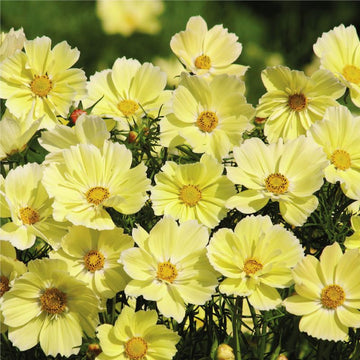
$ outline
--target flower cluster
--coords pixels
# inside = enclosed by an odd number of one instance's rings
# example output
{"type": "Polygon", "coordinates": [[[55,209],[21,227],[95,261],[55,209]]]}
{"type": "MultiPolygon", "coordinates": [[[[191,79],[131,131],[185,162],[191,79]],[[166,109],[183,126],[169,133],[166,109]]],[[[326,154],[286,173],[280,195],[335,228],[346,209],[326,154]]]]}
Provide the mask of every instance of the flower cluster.
{"type": "MultiPolygon", "coordinates": [[[[111,68],[97,72],[87,79],[85,71],[73,67],[81,53],[64,41],[52,47],[52,40],[45,36],[27,41],[22,29],[5,34],[0,49],[0,96],[6,107],[0,123],[3,138],[0,142],[1,173],[0,180],[0,253],[1,267],[0,308],[1,332],[20,352],[36,348],[46,356],[85,356],[90,359],[170,360],[183,351],[190,360],[197,350],[186,353],[188,344],[207,332],[215,345],[223,343],[211,356],[223,359],[225,351],[231,359],[246,351],[241,345],[251,335],[260,345],[247,358],[264,358],[264,351],[275,354],[274,341],[268,339],[279,325],[300,317],[299,330],[304,336],[349,344],[347,350],[358,350],[360,319],[360,288],[358,277],[360,266],[359,210],[360,196],[360,119],[342,100],[349,94],[355,109],[360,106],[360,42],[354,27],[341,25],[322,35],[314,45],[314,54],[320,58],[320,68],[311,75],[279,65],[264,69],[261,76],[266,92],[255,107],[247,102],[244,77],[248,67],[234,63],[243,51],[238,37],[220,25],[209,28],[201,16],[189,18],[186,29],[172,36],[169,46],[183,66],[173,90],[167,89],[168,75],[153,63],[118,57],[111,68]]],[[[122,27],[107,23],[109,33],[121,31],[129,36],[134,29],[122,27]]],[[[98,1],[98,14],[106,12],[107,1],[98,1]]],[[[276,353],[290,350],[277,342],[276,353]]],[[[162,11],[161,2],[153,2],[157,14],[162,11]]],[[[155,26],[142,31],[156,32],[155,26]]]]}

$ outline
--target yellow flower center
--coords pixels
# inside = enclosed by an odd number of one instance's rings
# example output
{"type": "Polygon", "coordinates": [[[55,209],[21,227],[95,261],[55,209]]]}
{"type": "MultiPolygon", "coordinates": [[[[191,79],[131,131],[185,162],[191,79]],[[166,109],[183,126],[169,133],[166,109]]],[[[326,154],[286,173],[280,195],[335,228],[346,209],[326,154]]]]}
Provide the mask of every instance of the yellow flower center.
{"type": "Polygon", "coordinates": [[[290,95],[288,100],[288,104],[291,109],[295,111],[300,111],[304,109],[306,107],[307,103],[307,98],[302,94],[292,94],[294,95],[290,95]]]}
{"type": "Polygon", "coordinates": [[[248,276],[254,274],[263,268],[263,265],[254,258],[250,258],[245,261],[243,270],[248,276]]]}
{"type": "Polygon", "coordinates": [[[139,109],[139,105],[134,101],[132,100],[123,100],[117,105],[119,110],[123,113],[123,115],[128,117],[129,116],[136,114],[134,113],[139,109]]]}
{"type": "Polygon", "coordinates": [[[2,297],[4,293],[8,291],[10,289],[9,284],[9,279],[7,277],[3,276],[1,276],[0,279],[0,298],[2,297]]]}
{"type": "Polygon", "coordinates": [[[206,132],[211,132],[215,129],[218,124],[218,118],[216,114],[214,112],[210,111],[204,111],[202,112],[201,112],[196,121],[196,124],[201,131],[206,132]]]}
{"type": "Polygon", "coordinates": [[[346,65],[343,69],[343,75],[348,81],[356,84],[360,84],[360,68],[353,65],[346,65]]]}
{"type": "Polygon", "coordinates": [[[199,55],[195,60],[195,66],[199,69],[210,69],[211,65],[211,60],[209,56],[205,55],[199,55]]]}
{"type": "Polygon", "coordinates": [[[276,174],[270,174],[265,180],[265,185],[267,190],[275,194],[282,194],[286,192],[288,188],[289,184],[289,182],[287,178],[283,175],[279,173],[274,173],[276,174]]]}
{"type": "Polygon", "coordinates": [[[23,224],[29,225],[33,225],[34,224],[40,220],[40,216],[38,212],[30,207],[26,206],[28,207],[21,208],[19,211],[20,219],[22,220],[23,224]]]}
{"type": "Polygon", "coordinates": [[[93,204],[98,205],[108,198],[109,198],[110,194],[107,188],[97,186],[88,190],[85,195],[88,202],[93,204]]]}
{"type": "Polygon", "coordinates": [[[334,309],[341,305],[344,302],[345,298],[345,293],[341,286],[337,285],[329,285],[324,288],[323,289],[321,293],[321,302],[324,307],[330,309],[334,309]]]}
{"type": "Polygon", "coordinates": [[[172,283],[176,278],[178,274],[176,267],[168,261],[166,262],[160,263],[158,264],[157,277],[160,280],[166,281],[172,283]]]}
{"type": "Polygon", "coordinates": [[[43,97],[47,96],[50,91],[51,91],[53,87],[53,83],[52,82],[47,75],[40,75],[42,76],[35,75],[33,80],[30,84],[31,91],[36,95],[42,97],[43,97]]]}
{"type": "Polygon", "coordinates": [[[146,341],[141,337],[133,337],[125,343],[125,351],[126,355],[131,359],[129,360],[140,360],[144,358],[147,352],[148,346],[146,341]]]}
{"type": "Polygon", "coordinates": [[[47,288],[40,298],[41,308],[42,310],[47,312],[49,314],[58,314],[63,313],[66,307],[66,294],[56,288],[47,288]]]}
{"type": "Polygon", "coordinates": [[[201,192],[199,188],[195,185],[184,185],[180,191],[179,198],[182,202],[183,202],[188,206],[192,207],[196,205],[199,201],[201,198],[201,192]]]}
{"type": "Polygon", "coordinates": [[[338,169],[343,170],[347,170],[351,165],[351,161],[349,153],[343,150],[338,150],[335,150],[331,156],[331,163],[338,169]]]}
{"type": "Polygon", "coordinates": [[[86,269],[91,272],[94,272],[103,268],[105,259],[102,253],[96,250],[90,250],[84,257],[84,261],[86,269]]]}

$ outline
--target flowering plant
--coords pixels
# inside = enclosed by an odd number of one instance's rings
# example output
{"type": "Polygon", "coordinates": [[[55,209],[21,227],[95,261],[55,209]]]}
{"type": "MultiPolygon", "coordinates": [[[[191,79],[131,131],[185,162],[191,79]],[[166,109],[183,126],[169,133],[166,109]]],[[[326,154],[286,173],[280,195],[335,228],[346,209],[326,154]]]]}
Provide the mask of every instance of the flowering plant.
{"type": "MultiPolygon", "coordinates": [[[[233,64],[241,54],[242,46],[237,36],[219,24],[209,29],[202,16],[190,17],[186,29],[172,36],[170,47],[183,66],[175,87],[167,86],[167,75],[160,67],[123,57],[115,59],[112,68],[99,71],[87,79],[84,71],[73,67],[81,53],[64,41],[52,47],[51,39],[45,36],[26,41],[24,33],[11,30],[0,52],[0,96],[6,107],[1,119],[0,234],[0,317],[3,357],[7,359],[62,357],[73,359],[175,360],[188,359],[309,359],[325,357],[357,359],[360,352],[360,241],[359,234],[360,192],[360,117],[350,110],[359,107],[360,64],[360,42],[354,27],[341,25],[323,34],[314,45],[314,52],[320,59],[320,67],[310,77],[281,65],[264,69],[261,76],[266,92],[254,107],[246,99],[246,65],[233,64]],[[12,52],[9,45],[11,35],[17,40],[12,52]]],[[[103,12],[104,0],[97,11],[103,12]]]]}

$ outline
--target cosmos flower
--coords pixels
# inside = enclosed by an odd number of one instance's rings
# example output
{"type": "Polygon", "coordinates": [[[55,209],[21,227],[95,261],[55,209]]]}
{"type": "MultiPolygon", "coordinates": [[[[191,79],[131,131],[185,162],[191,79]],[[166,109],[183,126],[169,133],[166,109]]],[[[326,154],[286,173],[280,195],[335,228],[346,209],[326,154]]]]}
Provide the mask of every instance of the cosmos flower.
{"type": "Polygon", "coordinates": [[[344,106],[330,107],[326,110],[323,120],[316,123],[308,130],[308,135],[312,137],[316,143],[321,146],[331,163],[325,169],[325,176],[327,181],[331,183],[335,183],[339,181],[342,189],[346,196],[353,199],[357,198],[356,192],[358,191],[360,182],[360,144],[359,140],[360,128],[360,116],[353,116],[348,108],[344,106]]]}
{"type": "Polygon", "coordinates": [[[205,153],[213,156],[219,161],[226,157],[235,145],[239,145],[242,141],[242,136],[245,131],[252,128],[250,121],[255,112],[252,106],[246,102],[244,95],[245,89],[244,82],[234,76],[222,75],[214,77],[210,82],[200,77],[190,76],[183,72],[178,88],[174,91],[172,105],[172,112],[160,121],[160,144],[166,147],[172,148],[185,143],[189,144],[195,153],[205,153]]]}
{"type": "Polygon", "coordinates": [[[80,53],[76,48],[72,50],[66,41],[61,42],[51,49],[51,39],[45,36],[34,39],[25,41],[24,46],[25,52],[19,51],[12,56],[6,59],[1,63],[0,82],[0,97],[7,100],[5,105],[14,116],[20,118],[26,116],[33,107],[35,120],[43,116],[42,126],[49,129],[54,127],[58,123],[57,116],[59,115],[66,118],[70,107],[73,101],[85,95],[86,89],[86,77],[83,70],[70,67],[78,60],[80,53]]]}
{"type": "Polygon", "coordinates": [[[151,196],[152,206],[156,215],[170,215],[176,219],[183,221],[196,219],[201,223],[210,228],[216,227],[220,220],[226,216],[227,210],[225,207],[225,201],[233,195],[235,195],[235,188],[231,181],[222,175],[224,167],[209,155],[203,155],[199,163],[187,164],[177,164],[171,161],[166,162],[159,173],[155,177],[156,184],[151,191],[151,196]]]}
{"type": "Polygon", "coordinates": [[[156,118],[160,111],[163,116],[166,112],[166,105],[169,101],[171,97],[171,92],[164,89],[166,85],[166,74],[156,67],[149,63],[140,64],[139,60],[122,58],[116,60],[111,70],[107,69],[100,72],[96,72],[90,79],[88,86],[88,96],[84,101],[85,109],[101,99],[92,110],[92,114],[111,118],[119,122],[118,127],[123,130],[129,128],[129,122],[135,121],[136,123],[140,123],[145,114],[156,118]]]}
{"type": "Polygon", "coordinates": [[[50,258],[60,259],[67,263],[70,275],[71,275],[87,284],[100,298],[111,298],[115,296],[117,292],[124,290],[125,286],[129,279],[127,275],[124,271],[122,265],[117,262],[120,256],[121,252],[133,246],[133,242],[131,237],[123,233],[123,229],[119,228],[99,231],[80,226],[72,226],[62,240],[61,248],[58,251],[49,253],[50,258]]]}
{"type": "Polygon", "coordinates": [[[43,166],[35,163],[29,163],[10,170],[5,180],[0,175],[0,209],[1,217],[12,220],[4,224],[0,229],[0,235],[1,239],[10,241],[12,245],[18,249],[23,250],[31,247],[35,242],[36,237],[39,237],[48,243],[54,248],[58,248],[62,237],[66,234],[68,223],[55,221],[53,217],[52,198],[51,200],[42,183],[44,170],[43,166]]]}
{"type": "Polygon", "coordinates": [[[171,360],[177,351],[175,346],[181,337],[173,331],[169,329],[164,325],[157,324],[158,316],[156,310],[141,310],[136,312],[126,305],[122,310],[114,325],[106,324],[100,325],[97,329],[97,336],[99,339],[102,352],[95,358],[99,360],[138,360],[142,359],[153,360],[171,360]]]}
{"type": "Polygon", "coordinates": [[[125,291],[127,295],[136,297],[142,295],[145,299],[155,301],[160,312],[167,317],[173,317],[176,321],[181,322],[185,315],[186,303],[201,305],[210,299],[217,284],[217,278],[206,256],[206,245],[208,241],[208,232],[206,228],[195,221],[189,220],[178,225],[172,217],[163,217],[148,234],[142,227],[134,228],[132,235],[138,247],[123,251],[120,258],[125,270],[132,279],[126,286],[125,291]]]}
{"type": "Polygon", "coordinates": [[[65,262],[58,260],[45,259],[29,261],[28,266],[28,271],[16,280],[11,289],[4,294],[1,308],[3,313],[5,323],[9,328],[8,337],[11,342],[22,351],[32,348],[39,343],[46,356],[54,356],[58,354],[68,357],[79,352],[84,332],[89,336],[95,336],[94,331],[98,323],[98,300],[93,292],[82,282],[69,275],[65,262]]]}
{"type": "Polygon", "coordinates": [[[43,183],[50,196],[54,199],[54,218],[63,221],[67,220],[76,225],[80,225],[99,230],[107,230],[114,229],[115,225],[110,215],[105,208],[110,207],[124,214],[133,214],[140,210],[147,198],[146,192],[151,182],[146,176],[146,166],[142,163],[131,169],[132,153],[123,145],[106,140],[101,148],[91,144],[78,144],[62,151],[63,161],[49,164],[44,173],[43,183]]]}
{"type": "Polygon", "coordinates": [[[314,52],[320,59],[321,68],[327,69],[333,73],[350,91],[350,96],[354,104],[358,107],[360,107],[360,43],[356,28],[352,25],[346,27],[342,24],[341,24],[319,37],[313,47],[314,52]]]}
{"type": "Polygon", "coordinates": [[[326,156],[320,147],[313,140],[302,135],[296,139],[285,142],[280,138],[277,143],[265,144],[258,137],[245,140],[243,144],[238,147],[234,147],[234,158],[238,167],[227,167],[227,176],[233,183],[242,185],[247,188],[229,199],[226,204],[229,209],[235,208],[246,214],[251,214],[261,209],[271,200],[279,203],[280,212],[285,221],[292,225],[299,226],[303,225],[307,218],[318,206],[318,199],[313,193],[321,188],[323,183],[324,169],[328,164],[326,156]]]}
{"type": "Polygon", "coordinates": [[[324,248],[319,260],[313,256],[308,255],[296,265],[293,271],[296,295],[288,297],[284,302],[287,311],[301,317],[299,325],[299,329],[316,338],[325,340],[340,341],[345,341],[348,334],[348,327],[360,328],[360,285],[358,279],[358,272],[353,269],[360,269],[360,255],[358,249],[349,250],[343,254],[339,244],[335,243],[324,248]]]}
{"type": "Polygon", "coordinates": [[[227,29],[224,29],[223,25],[216,25],[209,30],[205,21],[201,16],[192,16],[188,21],[185,30],[178,33],[173,36],[170,42],[170,46],[172,50],[189,72],[198,75],[209,77],[220,74],[226,74],[240,76],[244,75],[248,67],[237,64],[233,64],[240,55],[242,50],[242,45],[237,41],[238,37],[233,33],[229,33],[227,29]]]}
{"type": "Polygon", "coordinates": [[[282,301],[281,297],[276,288],[285,288],[290,286],[293,282],[291,270],[303,256],[303,251],[298,239],[289,231],[279,225],[273,225],[268,216],[249,216],[241,220],[233,230],[223,228],[215,232],[207,248],[209,260],[213,267],[226,277],[219,285],[219,291],[228,295],[246,296],[253,307],[259,310],[266,310],[273,309],[280,305],[282,301]]]}
{"type": "Polygon", "coordinates": [[[307,129],[315,122],[322,119],[327,107],[338,105],[336,99],[343,95],[345,88],[329,71],[321,70],[314,72],[310,77],[306,76],[303,72],[295,70],[291,70],[287,67],[281,65],[268,68],[262,72],[261,77],[267,91],[260,99],[256,112],[256,116],[262,118],[267,118],[264,127],[264,132],[269,142],[275,142],[281,137],[284,141],[294,139],[301,135],[305,134],[307,129]]]}

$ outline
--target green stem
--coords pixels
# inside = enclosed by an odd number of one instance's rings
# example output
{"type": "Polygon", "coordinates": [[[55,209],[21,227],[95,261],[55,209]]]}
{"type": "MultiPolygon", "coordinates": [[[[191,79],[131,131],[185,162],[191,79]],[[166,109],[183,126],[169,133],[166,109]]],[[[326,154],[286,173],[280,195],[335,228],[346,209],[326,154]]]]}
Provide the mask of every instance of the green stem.
{"type": "Polygon", "coordinates": [[[264,312],[263,315],[263,321],[261,338],[259,350],[260,351],[259,356],[259,360],[263,360],[265,355],[266,340],[267,326],[267,312],[264,312]]]}
{"type": "Polygon", "coordinates": [[[237,296],[235,303],[235,307],[233,310],[233,317],[232,321],[233,325],[233,333],[235,344],[235,360],[241,360],[241,351],[240,347],[239,330],[239,325],[238,319],[240,319],[240,324],[241,326],[242,308],[242,304],[243,298],[239,296],[237,296]]]}
{"type": "Polygon", "coordinates": [[[115,309],[116,307],[116,295],[112,298],[111,305],[111,324],[114,324],[115,323],[116,313],[115,309]]]}

